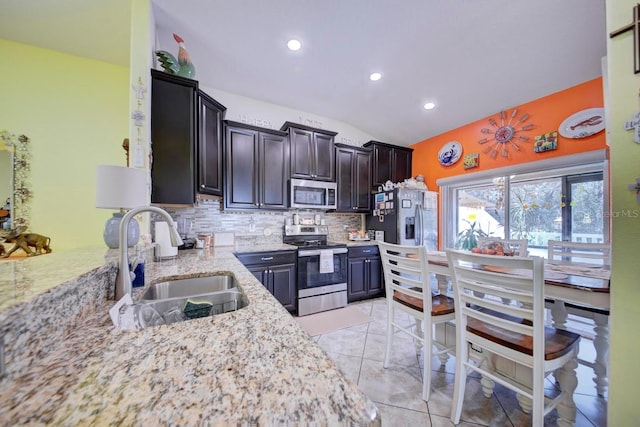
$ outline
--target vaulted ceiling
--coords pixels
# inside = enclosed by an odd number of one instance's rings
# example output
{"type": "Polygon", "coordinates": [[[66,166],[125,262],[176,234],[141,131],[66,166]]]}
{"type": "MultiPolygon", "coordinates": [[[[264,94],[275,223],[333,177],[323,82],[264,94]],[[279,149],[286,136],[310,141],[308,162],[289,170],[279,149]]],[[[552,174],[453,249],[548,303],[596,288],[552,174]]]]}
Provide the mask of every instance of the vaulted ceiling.
{"type": "MultiPolygon", "coordinates": [[[[547,0],[525,1],[501,0],[235,0],[152,0],[158,48],[177,53],[177,45],[170,35],[175,32],[183,38],[197,70],[196,78],[210,87],[345,122],[382,141],[406,146],[506,109],[600,76],[606,51],[605,0],[547,0]],[[293,37],[302,41],[302,50],[293,53],[286,48],[286,42],[293,37]],[[370,72],[382,72],[382,80],[369,81],[370,72]],[[422,108],[426,102],[435,102],[436,108],[428,111],[422,108]]],[[[0,38],[11,40],[128,66],[130,0],[0,0],[0,38]]]]}

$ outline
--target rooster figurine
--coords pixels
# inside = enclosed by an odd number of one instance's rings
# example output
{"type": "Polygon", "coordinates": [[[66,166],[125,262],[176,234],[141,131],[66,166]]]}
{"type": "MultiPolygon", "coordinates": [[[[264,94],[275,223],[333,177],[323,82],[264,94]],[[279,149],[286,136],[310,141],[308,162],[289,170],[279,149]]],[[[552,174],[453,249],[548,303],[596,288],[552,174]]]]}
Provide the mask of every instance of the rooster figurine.
{"type": "Polygon", "coordinates": [[[161,65],[165,72],[176,75],[189,78],[195,78],[195,68],[185,47],[184,40],[174,32],[173,37],[178,44],[179,48],[178,53],[178,60],[169,52],[160,50],[155,52],[161,65]]]}

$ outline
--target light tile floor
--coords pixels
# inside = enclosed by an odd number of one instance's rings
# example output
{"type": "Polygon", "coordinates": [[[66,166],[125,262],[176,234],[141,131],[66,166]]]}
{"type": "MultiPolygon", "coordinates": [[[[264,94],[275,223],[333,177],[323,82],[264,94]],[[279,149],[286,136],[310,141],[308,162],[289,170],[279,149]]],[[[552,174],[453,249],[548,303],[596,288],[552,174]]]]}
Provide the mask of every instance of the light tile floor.
{"type": "MultiPolygon", "coordinates": [[[[374,318],[372,322],[313,337],[316,342],[334,359],[347,378],[351,379],[377,405],[382,415],[383,426],[453,426],[449,418],[453,389],[455,361],[452,357],[443,367],[436,356],[433,361],[432,390],[430,401],[425,403],[421,398],[422,378],[420,357],[416,353],[412,339],[405,334],[399,333],[394,340],[391,367],[383,369],[386,325],[386,306],[384,297],[352,304],[374,318]]],[[[479,378],[475,376],[469,379],[467,387],[460,426],[529,426],[531,421],[530,417],[521,411],[513,392],[497,384],[492,397],[487,399],[482,393],[479,378]]],[[[607,398],[598,397],[592,380],[593,372],[589,367],[578,365],[578,385],[574,397],[577,407],[576,427],[606,426],[607,398]]],[[[580,349],[580,359],[594,360],[593,343],[583,337],[580,349]]],[[[556,426],[556,414],[554,410],[545,419],[545,426],[556,426]]],[[[554,384],[548,379],[548,389],[554,389],[554,384]]],[[[411,323],[410,317],[400,313],[406,317],[407,326],[411,323]]]]}

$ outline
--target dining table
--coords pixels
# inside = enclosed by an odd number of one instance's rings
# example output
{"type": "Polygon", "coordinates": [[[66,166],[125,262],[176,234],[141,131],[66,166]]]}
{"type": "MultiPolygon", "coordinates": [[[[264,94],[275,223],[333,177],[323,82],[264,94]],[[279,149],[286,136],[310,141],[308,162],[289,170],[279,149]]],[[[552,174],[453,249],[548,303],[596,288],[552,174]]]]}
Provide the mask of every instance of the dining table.
{"type": "MultiPolygon", "coordinates": [[[[594,361],[579,361],[593,368],[595,375],[593,379],[598,395],[604,396],[608,385],[609,318],[610,308],[610,281],[611,271],[610,266],[577,262],[545,260],[544,270],[545,274],[544,289],[546,305],[550,310],[552,325],[557,328],[567,329],[567,321],[569,313],[594,320],[594,331],[593,340],[596,356],[594,361]]],[[[451,274],[445,252],[440,251],[428,252],[429,270],[435,274],[438,281],[438,289],[440,293],[452,294],[449,277],[451,274]]]]}

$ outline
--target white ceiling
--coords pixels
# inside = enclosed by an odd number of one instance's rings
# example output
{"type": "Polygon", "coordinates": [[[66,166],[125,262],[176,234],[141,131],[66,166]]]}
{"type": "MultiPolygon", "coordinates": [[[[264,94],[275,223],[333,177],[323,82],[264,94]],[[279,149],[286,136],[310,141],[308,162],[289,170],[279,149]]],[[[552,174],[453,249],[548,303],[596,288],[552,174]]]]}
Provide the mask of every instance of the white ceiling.
{"type": "MultiPolygon", "coordinates": [[[[345,122],[380,140],[406,146],[506,109],[600,76],[602,58],[606,53],[605,0],[234,0],[153,0],[159,49],[178,52],[170,33],[182,35],[197,71],[196,79],[211,87],[345,122]],[[301,52],[290,53],[284,45],[293,36],[304,43],[301,52]],[[372,71],[382,71],[383,79],[375,83],[367,79],[372,71]],[[438,106],[429,112],[422,105],[431,100],[438,106]]],[[[30,44],[128,66],[130,0],[0,0],[0,38],[30,44]]]]}

